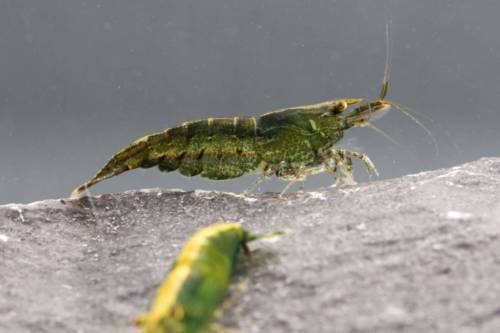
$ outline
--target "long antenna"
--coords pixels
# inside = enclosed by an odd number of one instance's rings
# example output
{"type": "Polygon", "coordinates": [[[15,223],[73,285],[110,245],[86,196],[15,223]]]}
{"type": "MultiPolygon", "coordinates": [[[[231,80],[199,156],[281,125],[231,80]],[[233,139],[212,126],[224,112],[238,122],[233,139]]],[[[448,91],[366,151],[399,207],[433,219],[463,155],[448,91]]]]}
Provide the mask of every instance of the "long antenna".
{"type": "MultiPolygon", "coordinates": [[[[390,19],[386,26],[386,60],[385,65],[384,76],[380,93],[379,99],[384,101],[388,91],[389,85],[389,80],[391,57],[391,53],[390,30],[391,21],[390,19]]],[[[405,106],[391,101],[386,101],[396,109],[411,119],[426,132],[433,142],[435,151],[437,156],[439,155],[439,149],[438,144],[436,139],[429,129],[418,120],[412,113],[418,113],[412,110],[405,106]]],[[[371,126],[374,130],[378,132],[388,139],[388,140],[397,144],[397,142],[384,133],[379,129],[371,126]]],[[[427,118],[432,122],[433,121],[430,117],[423,114],[419,114],[427,118]]]]}
{"type": "Polygon", "coordinates": [[[431,139],[434,145],[434,149],[437,157],[438,155],[439,157],[439,149],[437,141],[432,132],[413,115],[412,116],[411,110],[403,105],[389,101],[389,102],[394,108],[398,110],[411,119],[420,127],[424,130],[431,139]]]}
{"type": "Polygon", "coordinates": [[[394,144],[407,150],[402,144],[393,138],[387,133],[381,129],[370,123],[367,123],[366,127],[370,128],[379,134],[380,134],[386,139],[390,142],[394,144]]]}
{"type": "Polygon", "coordinates": [[[389,86],[389,82],[390,60],[391,55],[390,34],[390,27],[391,21],[389,21],[386,25],[386,57],[384,75],[382,83],[382,85],[379,98],[380,100],[384,100],[386,96],[389,86]]]}

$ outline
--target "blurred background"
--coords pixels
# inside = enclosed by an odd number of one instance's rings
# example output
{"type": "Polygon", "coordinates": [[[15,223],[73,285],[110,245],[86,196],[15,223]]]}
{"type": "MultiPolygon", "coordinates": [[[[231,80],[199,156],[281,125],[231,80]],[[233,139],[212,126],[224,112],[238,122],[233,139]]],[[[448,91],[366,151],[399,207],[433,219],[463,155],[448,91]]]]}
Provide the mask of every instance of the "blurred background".
{"type": "MultiPolygon", "coordinates": [[[[437,154],[431,140],[414,122],[397,112],[390,112],[375,123],[403,145],[394,145],[369,128],[349,130],[339,146],[366,152],[378,167],[381,179],[455,165],[485,156],[499,156],[500,38],[500,1],[482,1],[338,0],[209,1],[125,0],[118,1],[0,0],[0,203],[23,202],[68,196],[72,189],[92,176],[115,152],[141,136],[194,119],[227,116],[255,116],[274,109],[338,98],[358,97],[377,98],[385,62],[385,24],[392,19],[391,36],[392,48],[391,85],[388,97],[432,118],[434,123],[420,117],[437,138],[439,149],[437,154]]],[[[207,181],[198,177],[186,178],[175,172],[167,174],[149,169],[129,172],[95,186],[92,194],[150,187],[242,191],[255,179],[252,175],[229,181],[207,181]]],[[[333,177],[325,174],[308,178],[307,189],[330,185],[333,177]]],[[[260,187],[259,191],[280,191],[286,183],[273,178],[260,187]]],[[[356,178],[361,181],[367,180],[362,164],[356,163],[356,178]]]]}

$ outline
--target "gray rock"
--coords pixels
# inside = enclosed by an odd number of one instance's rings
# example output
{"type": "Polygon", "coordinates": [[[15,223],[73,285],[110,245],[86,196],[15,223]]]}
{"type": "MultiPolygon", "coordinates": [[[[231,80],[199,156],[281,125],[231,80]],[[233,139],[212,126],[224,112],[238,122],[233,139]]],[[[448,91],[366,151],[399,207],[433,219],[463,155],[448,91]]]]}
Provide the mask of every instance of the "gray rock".
{"type": "Polygon", "coordinates": [[[244,281],[248,288],[243,294],[232,296],[233,306],[223,314],[222,323],[247,333],[256,332],[500,332],[500,158],[485,158],[458,167],[406,176],[401,178],[305,193],[290,194],[280,199],[276,194],[246,196],[229,193],[196,191],[187,192],[152,189],[73,200],[47,200],[26,205],[16,204],[0,206],[0,332],[136,332],[130,321],[137,314],[146,310],[157,288],[184,242],[200,227],[225,219],[241,221],[250,231],[261,232],[287,228],[290,232],[281,238],[252,243],[253,257],[241,256],[235,282],[244,281]]]}

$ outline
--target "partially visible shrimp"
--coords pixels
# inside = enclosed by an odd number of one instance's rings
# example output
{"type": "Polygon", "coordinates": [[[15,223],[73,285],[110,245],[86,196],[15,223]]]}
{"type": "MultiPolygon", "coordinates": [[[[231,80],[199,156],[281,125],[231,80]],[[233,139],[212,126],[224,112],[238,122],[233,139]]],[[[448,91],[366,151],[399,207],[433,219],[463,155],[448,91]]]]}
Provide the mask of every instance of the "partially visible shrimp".
{"type": "Polygon", "coordinates": [[[160,287],[149,312],[138,317],[135,321],[137,325],[142,327],[144,333],[159,333],[163,332],[182,333],[195,333],[204,331],[209,325],[213,318],[216,310],[221,304],[228,289],[240,249],[249,254],[248,243],[255,240],[282,235],[284,231],[273,232],[260,235],[254,235],[245,230],[239,223],[221,223],[205,227],[197,231],[185,245],[176,259],[167,277],[160,287]]]}

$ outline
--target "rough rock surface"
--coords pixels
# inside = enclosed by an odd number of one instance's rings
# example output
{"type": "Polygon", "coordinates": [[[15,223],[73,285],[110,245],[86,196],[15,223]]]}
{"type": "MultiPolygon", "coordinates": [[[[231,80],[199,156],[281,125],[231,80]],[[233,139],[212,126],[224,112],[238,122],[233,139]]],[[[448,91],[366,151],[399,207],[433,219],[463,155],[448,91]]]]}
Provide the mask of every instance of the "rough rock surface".
{"type": "Polygon", "coordinates": [[[137,314],[146,310],[157,288],[181,246],[196,229],[224,218],[242,222],[248,229],[257,232],[287,228],[290,232],[281,238],[251,244],[255,254],[249,258],[241,256],[235,280],[247,282],[247,291],[234,297],[233,306],[223,314],[222,323],[246,332],[500,332],[500,158],[486,158],[461,166],[393,179],[307,193],[293,193],[281,198],[274,194],[247,196],[228,193],[167,191],[159,189],[136,191],[75,200],[50,200],[24,205],[15,204],[0,206],[0,332],[136,332],[130,321],[137,314]]]}

